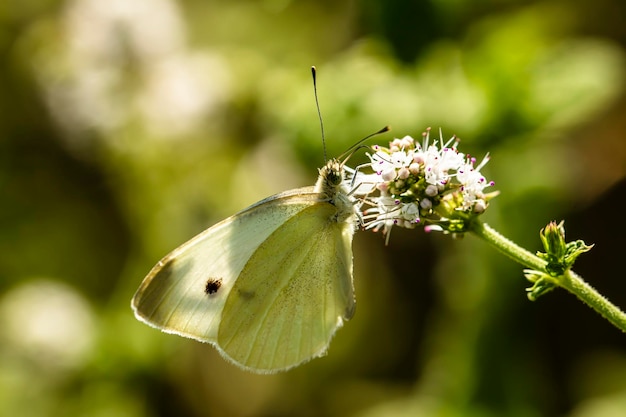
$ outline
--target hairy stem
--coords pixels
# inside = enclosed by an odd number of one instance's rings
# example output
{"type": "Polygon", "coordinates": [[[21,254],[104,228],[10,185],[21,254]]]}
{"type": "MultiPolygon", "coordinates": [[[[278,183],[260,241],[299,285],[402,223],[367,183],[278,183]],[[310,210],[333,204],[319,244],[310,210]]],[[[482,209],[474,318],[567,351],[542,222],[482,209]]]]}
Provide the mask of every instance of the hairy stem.
{"type": "MultiPolygon", "coordinates": [[[[593,309],[619,329],[626,333],[626,314],[606,298],[600,294],[573,271],[567,270],[564,274],[558,277],[554,277],[550,281],[567,290],[593,309]]],[[[500,234],[485,223],[478,221],[474,221],[470,227],[470,231],[495,247],[501,252],[508,256],[519,263],[529,268],[549,275],[546,269],[546,262],[537,256],[516,244],[500,234]]]]}
{"type": "Polygon", "coordinates": [[[500,251],[517,262],[529,268],[541,271],[545,271],[546,262],[534,254],[519,246],[496,231],[485,223],[478,221],[473,221],[469,229],[476,235],[489,243],[495,247],[500,251]]]}

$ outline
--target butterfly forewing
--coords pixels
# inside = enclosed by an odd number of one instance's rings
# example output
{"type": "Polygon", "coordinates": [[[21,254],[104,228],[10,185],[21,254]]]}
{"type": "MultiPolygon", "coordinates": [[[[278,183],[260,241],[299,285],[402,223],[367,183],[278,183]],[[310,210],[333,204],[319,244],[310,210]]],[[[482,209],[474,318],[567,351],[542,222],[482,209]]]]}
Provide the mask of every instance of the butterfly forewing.
{"type": "Polygon", "coordinates": [[[228,294],[245,264],[263,241],[285,222],[302,210],[315,204],[317,199],[310,186],[274,196],[262,201],[235,215],[230,217],[206,230],[175,250],[160,261],[150,272],[144,280],[133,298],[132,305],[137,317],[148,324],[167,332],[177,334],[206,342],[216,342],[221,313],[228,294]],[[206,290],[208,280],[220,281],[219,289],[210,295],[206,290]],[[277,205],[281,206],[281,210],[275,210],[277,205]]]}
{"type": "Polygon", "coordinates": [[[242,271],[226,302],[218,335],[218,343],[226,355],[243,366],[259,371],[272,371],[288,369],[312,358],[324,354],[336,329],[341,326],[344,319],[349,319],[354,309],[351,244],[353,225],[348,222],[339,222],[332,220],[338,209],[330,203],[322,202],[303,210],[276,229],[256,250],[242,271]]]}

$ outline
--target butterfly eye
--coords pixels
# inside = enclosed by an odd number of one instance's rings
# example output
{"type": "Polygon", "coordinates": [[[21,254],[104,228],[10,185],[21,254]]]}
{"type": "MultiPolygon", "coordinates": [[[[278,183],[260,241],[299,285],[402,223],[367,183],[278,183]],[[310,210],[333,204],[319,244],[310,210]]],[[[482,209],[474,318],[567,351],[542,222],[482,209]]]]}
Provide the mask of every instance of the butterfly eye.
{"type": "Polygon", "coordinates": [[[333,185],[339,185],[342,181],[342,176],[340,171],[330,171],[327,177],[329,183],[333,185]]]}
{"type": "Polygon", "coordinates": [[[332,186],[337,186],[341,184],[343,180],[343,167],[339,161],[333,160],[328,163],[326,167],[326,171],[324,176],[328,184],[332,186]]]}

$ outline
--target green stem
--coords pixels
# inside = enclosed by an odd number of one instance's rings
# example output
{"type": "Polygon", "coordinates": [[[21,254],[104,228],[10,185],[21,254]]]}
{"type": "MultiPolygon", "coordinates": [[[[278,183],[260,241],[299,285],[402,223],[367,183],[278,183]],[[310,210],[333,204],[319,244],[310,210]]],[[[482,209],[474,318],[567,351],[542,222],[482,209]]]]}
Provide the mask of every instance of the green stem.
{"type": "MultiPolygon", "coordinates": [[[[593,309],[619,329],[626,333],[626,314],[599,293],[574,272],[568,269],[563,276],[553,278],[551,281],[567,290],[593,309]]],[[[506,238],[486,224],[479,221],[473,221],[470,226],[470,231],[489,243],[503,253],[519,263],[534,270],[539,271],[549,275],[546,270],[546,262],[540,258],[506,238]]]]}
{"type": "Polygon", "coordinates": [[[494,246],[504,254],[508,256],[517,262],[529,268],[541,271],[545,271],[546,262],[534,254],[519,246],[496,231],[485,223],[475,220],[470,224],[470,230],[479,237],[494,246]]]}
{"type": "Polygon", "coordinates": [[[567,270],[563,276],[559,277],[558,284],[579,298],[579,299],[592,308],[615,326],[626,333],[626,314],[608,300],[587,283],[578,275],[573,271],[567,270]]]}

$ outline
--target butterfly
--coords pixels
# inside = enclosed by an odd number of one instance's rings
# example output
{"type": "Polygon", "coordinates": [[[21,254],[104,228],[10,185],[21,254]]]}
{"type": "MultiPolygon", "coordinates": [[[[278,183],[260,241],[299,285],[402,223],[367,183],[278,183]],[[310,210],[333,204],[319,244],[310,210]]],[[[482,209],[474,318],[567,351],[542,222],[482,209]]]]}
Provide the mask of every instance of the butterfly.
{"type": "Polygon", "coordinates": [[[137,319],[163,331],[210,343],[228,360],[245,369],[260,373],[270,373],[287,370],[325,353],[336,330],[355,313],[355,302],[353,285],[352,240],[357,221],[355,202],[344,183],[344,164],[333,158],[320,170],[316,185],[284,192],[265,199],[214,225],[173,251],[156,264],[143,281],[132,299],[132,307],[137,319]]]}
{"type": "MultiPolygon", "coordinates": [[[[226,359],[244,369],[259,373],[273,373],[289,369],[325,354],[335,331],[354,315],[355,307],[352,255],[352,240],[359,216],[358,204],[344,181],[344,162],[332,158],[320,170],[315,186],[288,191],[267,198],[214,225],[174,250],[155,265],[140,285],[131,302],[136,318],[160,330],[212,344],[226,359]]],[[[352,149],[368,138],[390,130],[388,126],[358,142],[352,149]]],[[[313,83],[315,87],[316,71],[312,66],[313,83]]],[[[317,92],[314,88],[320,122],[317,92]]]]}

